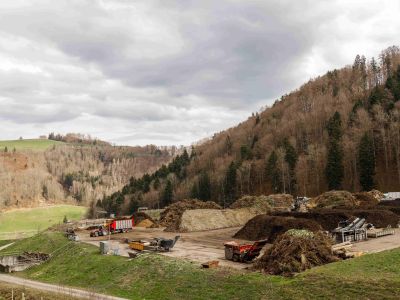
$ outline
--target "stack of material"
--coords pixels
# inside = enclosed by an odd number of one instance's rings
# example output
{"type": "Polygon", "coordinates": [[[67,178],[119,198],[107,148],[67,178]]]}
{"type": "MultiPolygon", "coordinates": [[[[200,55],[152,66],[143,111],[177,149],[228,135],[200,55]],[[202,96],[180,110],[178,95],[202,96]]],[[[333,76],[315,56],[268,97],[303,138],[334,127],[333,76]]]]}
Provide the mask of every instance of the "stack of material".
{"type": "Polygon", "coordinates": [[[137,227],[148,228],[152,228],[156,225],[149,219],[145,219],[143,220],[139,223],[135,226],[137,227]]]}
{"type": "Polygon", "coordinates": [[[371,208],[376,207],[379,203],[379,196],[375,194],[371,191],[372,192],[363,192],[355,193],[353,194],[355,198],[359,201],[359,205],[358,206],[362,208],[371,208]]]}
{"type": "Polygon", "coordinates": [[[353,246],[354,245],[350,242],[348,241],[342,243],[336,244],[332,246],[332,251],[336,256],[341,258],[344,259],[352,258],[361,256],[364,253],[362,252],[356,252],[351,250],[351,249],[353,246]]]}
{"type": "Polygon", "coordinates": [[[376,238],[388,235],[393,235],[395,234],[395,230],[389,226],[387,228],[375,229],[377,228],[372,228],[367,231],[367,236],[370,238],[376,238]]]}
{"type": "Polygon", "coordinates": [[[350,221],[339,223],[339,227],[334,230],[333,231],[334,234],[337,242],[341,243],[349,241],[351,242],[354,241],[359,241],[367,239],[367,235],[366,231],[367,229],[367,225],[368,225],[363,218],[357,218],[352,222],[348,222],[350,221]]]}
{"type": "Polygon", "coordinates": [[[350,192],[344,191],[330,191],[322,194],[308,201],[307,206],[309,209],[318,208],[339,208],[337,207],[355,208],[359,206],[359,202],[350,192]]]}
{"type": "Polygon", "coordinates": [[[315,233],[304,231],[297,232],[296,230],[291,230],[280,236],[274,243],[271,248],[267,249],[263,256],[259,259],[255,265],[255,268],[260,269],[269,274],[290,276],[294,273],[300,272],[313,267],[336,261],[338,260],[332,253],[330,240],[327,236],[320,232],[315,233]]]}
{"type": "Polygon", "coordinates": [[[294,199],[292,195],[286,194],[273,194],[268,196],[263,195],[257,196],[252,196],[246,195],[234,202],[229,208],[233,209],[246,208],[251,207],[257,210],[261,214],[268,213],[272,211],[290,211],[294,206],[294,199]]]}
{"type": "Polygon", "coordinates": [[[179,231],[181,222],[182,215],[186,210],[207,209],[221,209],[221,207],[217,204],[215,202],[209,201],[206,202],[197,200],[184,200],[174,203],[169,206],[161,213],[160,220],[160,225],[166,227],[166,231],[179,231]]]}
{"type": "Polygon", "coordinates": [[[289,217],[272,216],[268,215],[258,215],[252,219],[247,222],[244,227],[239,230],[233,237],[248,240],[254,240],[267,239],[271,243],[280,235],[291,229],[305,229],[309,231],[314,232],[322,230],[321,226],[317,223],[315,221],[306,219],[289,217]]]}

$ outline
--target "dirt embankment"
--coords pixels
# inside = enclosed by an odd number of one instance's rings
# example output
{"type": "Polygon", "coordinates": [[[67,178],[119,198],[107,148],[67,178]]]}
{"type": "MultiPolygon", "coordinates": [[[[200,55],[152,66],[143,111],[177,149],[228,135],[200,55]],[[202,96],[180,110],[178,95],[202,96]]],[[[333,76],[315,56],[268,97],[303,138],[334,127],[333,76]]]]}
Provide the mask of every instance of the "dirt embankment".
{"type": "Polygon", "coordinates": [[[263,195],[257,196],[244,196],[233,203],[230,207],[231,209],[235,209],[248,207],[252,207],[257,209],[261,213],[267,213],[273,211],[290,211],[294,206],[294,199],[292,195],[286,194],[273,194],[267,196],[263,195]]]}
{"type": "Polygon", "coordinates": [[[313,233],[305,230],[290,230],[279,237],[274,243],[256,263],[255,268],[260,269],[269,274],[289,276],[313,267],[336,261],[339,259],[332,255],[331,246],[331,242],[327,236],[320,232],[313,233]]]}
{"type": "Polygon", "coordinates": [[[247,222],[244,227],[239,230],[233,237],[248,240],[253,240],[266,239],[270,242],[272,242],[280,235],[291,229],[306,229],[310,231],[314,232],[322,230],[321,226],[315,221],[302,218],[298,218],[277,216],[272,216],[264,214],[256,216],[247,222]]]}

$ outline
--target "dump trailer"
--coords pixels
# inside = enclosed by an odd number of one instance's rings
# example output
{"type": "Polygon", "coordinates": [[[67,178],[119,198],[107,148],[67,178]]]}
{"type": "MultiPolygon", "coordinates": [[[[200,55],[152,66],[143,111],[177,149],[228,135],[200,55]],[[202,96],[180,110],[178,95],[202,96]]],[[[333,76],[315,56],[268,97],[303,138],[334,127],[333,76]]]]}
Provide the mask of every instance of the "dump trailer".
{"type": "Polygon", "coordinates": [[[250,262],[258,257],[263,247],[267,244],[267,240],[259,240],[252,244],[240,244],[234,241],[226,242],[224,243],[225,251],[225,258],[228,260],[232,260],[236,262],[250,262]]]}
{"type": "Polygon", "coordinates": [[[104,236],[110,234],[126,232],[131,230],[134,226],[134,220],[133,216],[129,218],[117,218],[105,221],[107,223],[103,225],[90,232],[90,236],[93,237],[100,236],[104,236]]]}

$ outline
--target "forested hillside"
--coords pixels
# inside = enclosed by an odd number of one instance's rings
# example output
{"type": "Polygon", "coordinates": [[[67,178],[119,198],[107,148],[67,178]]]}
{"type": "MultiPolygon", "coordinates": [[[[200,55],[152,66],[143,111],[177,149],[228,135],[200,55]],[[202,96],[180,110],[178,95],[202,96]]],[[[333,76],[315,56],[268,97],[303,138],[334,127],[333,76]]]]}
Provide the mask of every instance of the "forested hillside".
{"type": "Polygon", "coordinates": [[[211,139],[193,148],[190,155],[186,153],[175,158],[174,162],[151,175],[147,175],[138,180],[133,180],[121,191],[97,203],[110,211],[123,212],[128,206],[132,209],[138,205],[164,206],[171,202],[189,197],[215,201],[226,206],[240,196],[247,194],[266,194],[284,192],[299,195],[313,196],[330,189],[345,189],[351,191],[368,190],[374,187],[382,191],[400,190],[400,49],[393,46],[383,51],[378,58],[367,59],[358,55],[353,64],[311,80],[292,93],[283,96],[270,107],[261,112],[253,114],[249,119],[235,127],[214,135],[211,139]]]}
{"type": "MultiPolygon", "coordinates": [[[[29,140],[26,144],[33,145],[32,149],[14,147],[8,142],[3,142],[6,146],[0,148],[0,208],[25,207],[33,207],[41,204],[52,203],[72,203],[88,205],[95,200],[107,196],[120,189],[129,182],[130,177],[139,177],[148,172],[153,172],[163,164],[170,161],[176,149],[159,148],[155,146],[133,147],[112,146],[108,143],[97,140],[91,140],[82,136],[77,139],[70,138],[78,135],[67,135],[66,138],[59,135],[57,141],[52,144],[47,140],[29,140]],[[42,148],[41,145],[48,145],[42,148]]],[[[22,141],[15,141],[15,145],[25,144],[22,141]]],[[[50,135],[55,141],[54,135],[50,135]]]]}

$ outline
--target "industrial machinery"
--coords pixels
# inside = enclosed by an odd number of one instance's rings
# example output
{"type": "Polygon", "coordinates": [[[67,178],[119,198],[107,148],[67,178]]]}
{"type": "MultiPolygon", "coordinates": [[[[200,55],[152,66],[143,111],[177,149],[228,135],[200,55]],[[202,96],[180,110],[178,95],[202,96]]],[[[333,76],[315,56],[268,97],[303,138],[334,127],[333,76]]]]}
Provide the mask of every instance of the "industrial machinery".
{"type": "Polygon", "coordinates": [[[155,238],[150,241],[133,241],[129,242],[129,248],[133,250],[140,251],[148,250],[152,251],[165,252],[169,252],[175,245],[178,240],[179,240],[180,236],[175,236],[175,239],[155,238]]]}
{"type": "Polygon", "coordinates": [[[134,218],[132,217],[130,218],[122,218],[107,220],[105,224],[91,231],[90,234],[91,237],[104,236],[109,234],[126,232],[133,229],[134,223],[134,218]]]}
{"type": "Polygon", "coordinates": [[[366,220],[363,218],[357,218],[351,222],[348,220],[339,222],[339,226],[331,232],[334,234],[336,242],[341,243],[349,241],[350,242],[355,242],[365,240],[367,239],[367,230],[371,225],[365,222],[366,220]]]}
{"type": "Polygon", "coordinates": [[[232,260],[236,262],[250,262],[258,257],[263,247],[267,244],[267,240],[259,240],[252,244],[240,244],[234,241],[224,243],[225,249],[225,258],[228,260],[232,260]]]}

